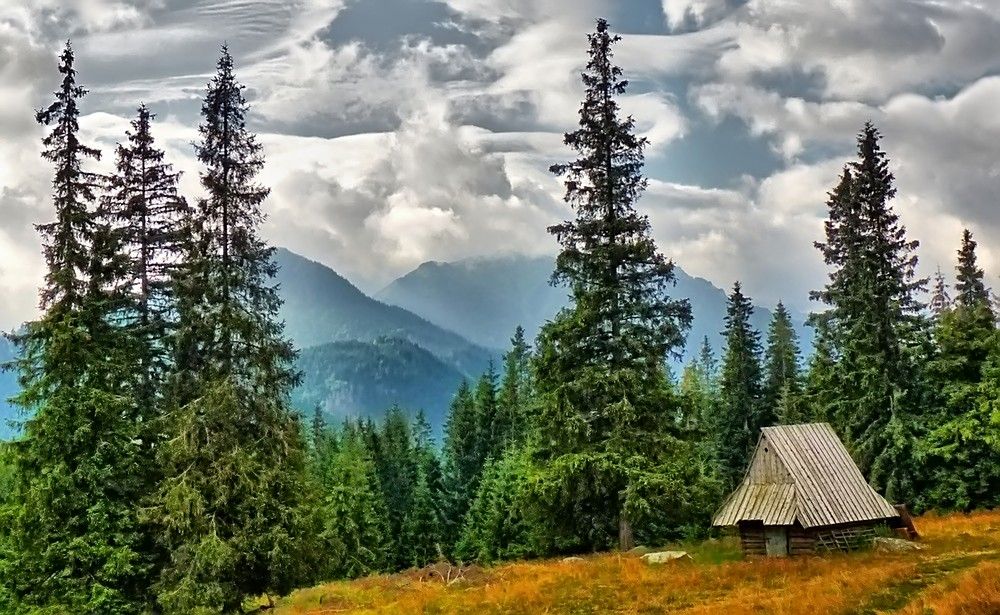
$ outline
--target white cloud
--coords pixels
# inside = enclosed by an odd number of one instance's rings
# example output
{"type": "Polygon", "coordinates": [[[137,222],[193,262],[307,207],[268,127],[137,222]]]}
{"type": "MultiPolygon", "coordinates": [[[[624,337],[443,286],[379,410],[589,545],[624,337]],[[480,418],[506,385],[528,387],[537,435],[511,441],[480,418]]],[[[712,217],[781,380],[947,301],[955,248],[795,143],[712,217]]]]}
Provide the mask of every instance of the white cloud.
{"type": "Polygon", "coordinates": [[[946,3],[933,0],[886,0],[874,3],[863,0],[805,3],[794,0],[752,0],[731,18],[737,27],[737,45],[723,55],[718,64],[722,79],[729,82],[753,81],[763,76],[786,75],[794,73],[817,74],[823,81],[822,94],[827,99],[848,99],[878,102],[910,89],[955,88],[1000,69],[1000,56],[996,52],[996,42],[1000,33],[1000,20],[995,5],[964,0],[946,3]]]}
{"type": "Polygon", "coordinates": [[[677,29],[687,25],[692,24],[700,26],[726,13],[729,8],[729,3],[725,0],[662,0],[662,6],[668,25],[673,29],[677,29]]]}

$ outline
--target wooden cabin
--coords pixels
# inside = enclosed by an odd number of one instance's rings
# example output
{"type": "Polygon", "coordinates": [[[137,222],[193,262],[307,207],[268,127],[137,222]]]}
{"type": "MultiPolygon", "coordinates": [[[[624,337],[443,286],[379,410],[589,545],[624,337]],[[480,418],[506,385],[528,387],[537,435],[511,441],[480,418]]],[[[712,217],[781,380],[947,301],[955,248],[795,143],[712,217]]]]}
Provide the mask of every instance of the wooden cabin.
{"type": "Polygon", "coordinates": [[[826,423],[763,427],[743,482],[724,502],[713,518],[713,526],[738,528],[744,555],[783,556],[809,554],[825,549],[852,550],[873,538],[879,526],[895,526],[900,524],[899,512],[869,485],[831,426],[826,423]]]}

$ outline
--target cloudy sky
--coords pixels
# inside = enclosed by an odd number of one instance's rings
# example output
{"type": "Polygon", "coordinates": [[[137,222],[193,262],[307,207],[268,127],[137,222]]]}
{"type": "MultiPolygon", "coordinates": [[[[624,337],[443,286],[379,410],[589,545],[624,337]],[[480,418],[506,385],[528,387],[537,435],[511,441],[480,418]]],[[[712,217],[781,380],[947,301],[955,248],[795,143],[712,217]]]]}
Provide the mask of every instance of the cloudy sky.
{"type": "Polygon", "coordinates": [[[1000,0],[480,0],[0,0],[0,328],[32,315],[43,265],[33,224],[52,217],[47,195],[50,170],[38,157],[41,128],[33,123],[33,109],[45,105],[58,80],[54,58],[67,37],[74,41],[81,81],[92,90],[83,105],[85,134],[110,156],[138,102],[146,102],[159,116],[154,132],[184,176],[185,193],[199,195],[193,152],[199,103],[222,41],[228,41],[254,109],[252,122],[267,150],[265,181],[272,189],[266,234],[271,240],[331,266],[368,291],[424,262],[503,253],[548,254],[556,249],[544,227],[569,215],[559,184],[545,169],[568,156],[560,136],[575,125],[587,31],[604,15],[624,38],[615,56],[633,84],[623,105],[651,141],[646,164],[651,184],[639,207],[651,217],[661,249],[688,271],[726,287],[739,278],[759,303],[786,302],[807,311],[807,292],[823,282],[824,269],[812,242],[821,236],[825,194],[853,149],[854,133],[870,118],[882,129],[900,187],[896,206],[920,247],[922,269],[950,268],[963,225],[975,231],[992,282],[1000,272],[1000,0]]]}

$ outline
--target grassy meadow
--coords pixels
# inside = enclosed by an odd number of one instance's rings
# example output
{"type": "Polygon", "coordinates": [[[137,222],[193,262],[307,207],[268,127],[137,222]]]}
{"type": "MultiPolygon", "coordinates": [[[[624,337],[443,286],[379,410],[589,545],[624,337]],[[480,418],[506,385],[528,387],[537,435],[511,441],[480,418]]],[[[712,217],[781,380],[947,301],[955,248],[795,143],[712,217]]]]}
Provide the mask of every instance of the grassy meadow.
{"type": "Polygon", "coordinates": [[[740,614],[745,613],[808,614],[901,613],[908,615],[1000,613],[1000,510],[967,515],[923,516],[916,521],[924,550],[907,553],[864,552],[803,558],[742,560],[734,537],[668,547],[691,552],[692,560],[651,566],[632,554],[598,554],[567,562],[560,559],[522,562],[466,570],[463,577],[449,582],[446,567],[332,583],[296,592],[278,603],[277,615],[453,613],[484,614],[543,613],[553,614],[632,613],[740,614]]]}

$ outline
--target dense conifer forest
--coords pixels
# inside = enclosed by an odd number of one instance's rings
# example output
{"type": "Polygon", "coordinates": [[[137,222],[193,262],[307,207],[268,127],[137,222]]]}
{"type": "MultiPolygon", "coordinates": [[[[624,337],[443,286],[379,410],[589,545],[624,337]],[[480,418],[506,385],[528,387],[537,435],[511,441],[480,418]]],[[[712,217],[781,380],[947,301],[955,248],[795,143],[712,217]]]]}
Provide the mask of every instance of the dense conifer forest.
{"type": "Polygon", "coordinates": [[[646,185],[643,169],[645,141],[618,105],[629,84],[613,59],[617,38],[600,19],[589,41],[578,128],[564,137],[576,159],[552,165],[575,217],[548,229],[559,252],[551,282],[567,290],[572,300],[530,340],[518,326],[503,357],[455,390],[440,442],[427,419],[390,407],[382,418],[330,424],[324,412],[302,415],[292,409],[296,354],[279,317],[275,251],[260,235],[268,189],[257,180],[264,163],[262,147],[247,121],[250,109],[230,53],[224,46],[202,103],[197,150],[201,193],[180,195],[177,175],[156,142],[155,112],[142,104],[116,151],[111,175],[91,170],[102,152],[82,142],[78,121],[87,98],[68,43],[58,61],[61,85],[36,120],[46,128],[43,156],[52,169],[51,222],[39,226],[48,270],[40,296],[41,315],[11,336],[19,352],[7,368],[19,376],[20,392],[13,400],[26,416],[22,433],[2,449],[0,525],[0,613],[216,614],[241,613],[248,601],[321,581],[419,567],[441,560],[486,562],[623,548],[709,534],[710,515],[741,478],[762,425],[819,421],[831,422],[876,490],[916,510],[965,511],[1000,506],[1000,342],[996,302],[977,263],[975,238],[968,231],[956,239],[955,275],[918,278],[916,247],[896,213],[890,160],[876,125],[860,126],[856,152],[829,191],[825,234],[815,244],[828,266],[829,280],[814,292],[813,347],[807,354],[782,303],[764,332],[752,326],[753,304],[738,281],[733,284],[724,321],[725,350],[718,357],[707,339],[686,339],[692,313],[686,298],[672,296],[675,273],[668,246],[657,246],[638,203],[646,185]],[[701,350],[675,375],[667,367],[687,343],[701,350]]]}

